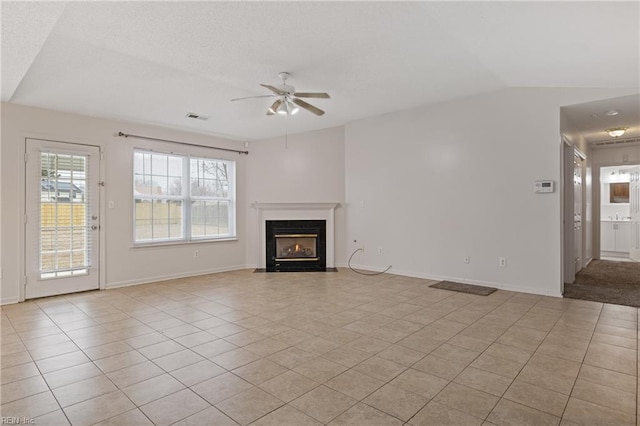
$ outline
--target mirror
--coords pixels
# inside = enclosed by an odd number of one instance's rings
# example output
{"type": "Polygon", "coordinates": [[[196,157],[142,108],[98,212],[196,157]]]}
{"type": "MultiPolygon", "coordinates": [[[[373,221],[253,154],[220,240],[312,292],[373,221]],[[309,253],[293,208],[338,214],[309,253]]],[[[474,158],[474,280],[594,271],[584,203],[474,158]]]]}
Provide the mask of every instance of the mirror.
{"type": "Polygon", "coordinates": [[[629,183],[627,182],[625,183],[610,183],[610,203],[629,203],[629,183]]]}

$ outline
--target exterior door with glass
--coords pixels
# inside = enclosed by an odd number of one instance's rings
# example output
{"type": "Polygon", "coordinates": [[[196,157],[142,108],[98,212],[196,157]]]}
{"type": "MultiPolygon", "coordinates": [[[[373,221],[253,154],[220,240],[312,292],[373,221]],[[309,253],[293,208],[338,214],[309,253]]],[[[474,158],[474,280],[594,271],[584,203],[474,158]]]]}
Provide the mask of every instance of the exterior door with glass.
{"type": "Polygon", "coordinates": [[[90,290],[99,288],[99,182],[100,152],[99,147],[34,139],[26,139],[26,202],[25,249],[26,280],[25,299],[90,290]]]}

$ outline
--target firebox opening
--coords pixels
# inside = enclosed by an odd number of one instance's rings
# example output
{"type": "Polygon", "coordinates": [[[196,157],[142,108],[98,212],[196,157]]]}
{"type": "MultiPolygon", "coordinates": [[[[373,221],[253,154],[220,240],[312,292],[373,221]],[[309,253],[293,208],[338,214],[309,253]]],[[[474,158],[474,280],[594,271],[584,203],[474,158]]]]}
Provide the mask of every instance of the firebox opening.
{"type": "Polygon", "coordinates": [[[276,261],[283,261],[300,260],[313,261],[318,260],[317,253],[317,234],[279,234],[275,235],[276,245],[276,261]]]}

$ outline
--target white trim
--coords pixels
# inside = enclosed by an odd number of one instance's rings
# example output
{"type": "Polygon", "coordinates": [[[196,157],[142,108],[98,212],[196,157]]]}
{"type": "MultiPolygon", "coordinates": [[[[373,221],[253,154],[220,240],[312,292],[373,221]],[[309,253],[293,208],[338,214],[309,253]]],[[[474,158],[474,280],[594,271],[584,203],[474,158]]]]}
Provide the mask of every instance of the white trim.
{"type": "Polygon", "coordinates": [[[577,146],[573,146],[575,154],[577,154],[583,161],[587,159],[587,158],[586,154],[581,151],[577,146]]]}
{"type": "Polygon", "coordinates": [[[192,277],[232,271],[248,269],[246,265],[234,265],[236,266],[223,267],[197,271],[193,271],[186,273],[171,274],[151,277],[147,277],[140,279],[129,280],[110,283],[106,285],[106,290],[151,283],[175,279],[192,277]]]}
{"type": "Polygon", "coordinates": [[[0,299],[0,305],[4,305],[15,304],[20,302],[19,297],[13,297],[9,298],[6,298],[0,299]]]}
{"type": "MultiPolygon", "coordinates": [[[[106,246],[107,230],[107,213],[106,190],[106,186],[101,184],[98,188],[99,214],[100,221],[99,222],[100,227],[99,230],[99,264],[99,290],[106,290],[106,268],[107,250],[106,246]]],[[[105,148],[99,146],[100,155],[99,158],[99,176],[100,182],[106,182],[106,161],[105,148]]]]}
{"type": "MultiPolygon", "coordinates": [[[[468,284],[497,288],[501,290],[540,295],[545,296],[558,297],[562,298],[562,293],[551,290],[541,291],[541,289],[530,287],[521,287],[505,284],[459,277],[454,277],[431,274],[427,273],[402,270],[393,270],[393,269],[385,273],[392,275],[402,276],[441,281],[450,281],[468,284]]],[[[377,272],[379,268],[365,265],[354,265],[350,265],[355,269],[371,272],[377,272]]]]}
{"type": "Polygon", "coordinates": [[[158,247],[171,246],[179,246],[197,244],[202,244],[222,242],[227,242],[238,241],[238,237],[220,237],[222,238],[208,239],[195,239],[188,241],[183,240],[169,241],[164,241],[144,243],[135,243],[130,246],[131,249],[138,249],[158,247]]]}
{"type": "Polygon", "coordinates": [[[311,202],[296,202],[274,203],[266,203],[254,202],[251,206],[258,209],[267,210],[304,210],[315,209],[319,210],[326,209],[334,209],[340,205],[338,202],[321,202],[317,203],[311,202]]]}
{"type": "Polygon", "coordinates": [[[258,238],[257,263],[259,268],[266,268],[266,220],[326,220],[326,267],[334,267],[335,263],[335,209],[340,204],[336,202],[296,202],[274,203],[266,203],[254,202],[251,206],[256,209],[256,218],[258,238]]]}
{"type": "MultiPolygon", "coordinates": [[[[132,229],[133,233],[131,247],[149,247],[157,245],[189,244],[202,241],[210,242],[224,240],[237,240],[236,216],[237,212],[236,175],[236,161],[228,159],[214,159],[192,154],[181,154],[161,152],[143,148],[134,148],[132,154],[132,176],[133,198],[132,220],[134,225],[132,229]],[[138,155],[152,155],[170,157],[180,159],[182,164],[182,191],[180,195],[141,194],[136,192],[136,157],[138,155]],[[156,201],[167,202],[180,202],[182,216],[181,221],[182,237],[145,240],[136,240],[137,229],[136,224],[137,204],[138,200],[152,203],[156,201]],[[227,197],[196,196],[192,195],[191,186],[192,160],[209,161],[226,164],[228,171],[227,181],[229,188],[227,197]],[[228,203],[228,234],[202,237],[193,237],[192,212],[194,201],[228,203]]],[[[152,176],[143,171],[142,177],[152,176]]],[[[152,221],[151,226],[153,231],[155,225],[152,221]]],[[[167,177],[170,172],[167,168],[167,177]]]]}

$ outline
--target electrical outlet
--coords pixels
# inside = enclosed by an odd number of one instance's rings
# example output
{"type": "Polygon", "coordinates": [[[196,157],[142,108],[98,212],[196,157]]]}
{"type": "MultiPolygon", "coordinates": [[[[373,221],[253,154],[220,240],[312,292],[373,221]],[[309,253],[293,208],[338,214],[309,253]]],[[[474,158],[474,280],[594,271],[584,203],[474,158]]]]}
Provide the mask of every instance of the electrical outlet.
{"type": "Polygon", "coordinates": [[[194,250],[193,255],[194,258],[198,258],[199,256],[199,252],[198,250],[194,250]]]}
{"type": "Polygon", "coordinates": [[[507,259],[503,257],[500,257],[499,260],[499,266],[503,268],[506,268],[507,264],[507,259]]]}
{"type": "Polygon", "coordinates": [[[469,264],[470,262],[470,256],[465,256],[464,258],[464,262],[465,264],[469,264]]]}
{"type": "Polygon", "coordinates": [[[383,249],[382,247],[378,247],[378,254],[381,255],[383,254],[383,249]]]}

